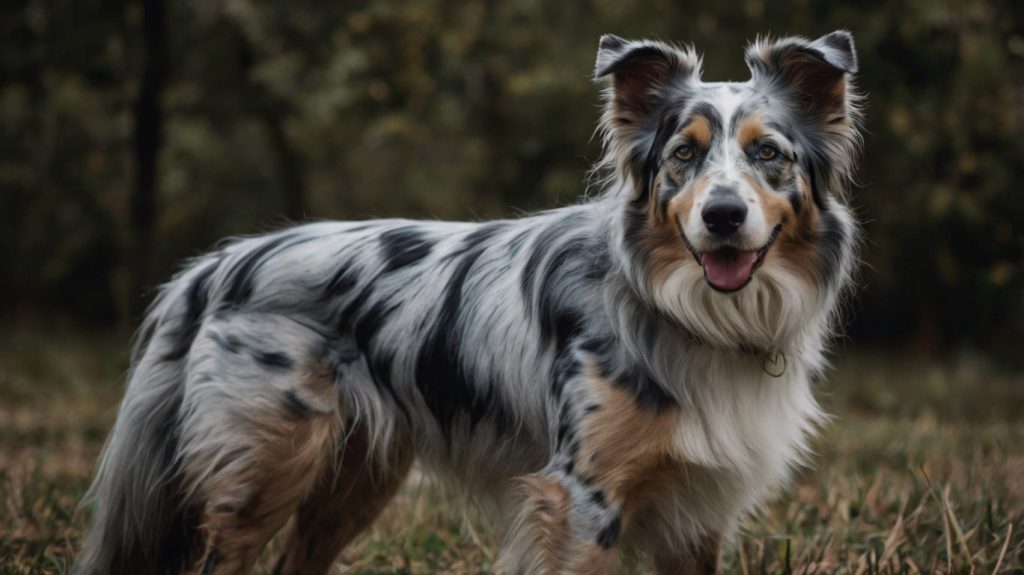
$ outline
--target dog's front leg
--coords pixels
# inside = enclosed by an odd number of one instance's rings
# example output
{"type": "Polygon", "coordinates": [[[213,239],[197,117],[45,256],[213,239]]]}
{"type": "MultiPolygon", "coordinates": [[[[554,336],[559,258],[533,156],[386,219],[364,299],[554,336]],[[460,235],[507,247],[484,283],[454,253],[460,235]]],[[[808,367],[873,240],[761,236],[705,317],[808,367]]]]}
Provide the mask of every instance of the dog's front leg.
{"type": "Polygon", "coordinates": [[[567,385],[553,429],[555,454],[542,472],[521,479],[519,512],[509,530],[498,567],[500,573],[603,574],[613,572],[621,539],[628,533],[633,515],[673,487],[679,476],[679,466],[672,456],[673,435],[677,418],[675,406],[640,400],[631,386],[623,385],[601,374],[592,361],[583,360],[580,377],[567,385]]]}
{"type": "Polygon", "coordinates": [[[621,515],[618,509],[604,501],[596,501],[576,484],[571,474],[565,474],[563,466],[550,465],[544,472],[520,479],[520,505],[518,513],[508,531],[496,571],[503,574],[545,574],[600,575],[612,572],[617,554],[621,524],[621,515]]]}

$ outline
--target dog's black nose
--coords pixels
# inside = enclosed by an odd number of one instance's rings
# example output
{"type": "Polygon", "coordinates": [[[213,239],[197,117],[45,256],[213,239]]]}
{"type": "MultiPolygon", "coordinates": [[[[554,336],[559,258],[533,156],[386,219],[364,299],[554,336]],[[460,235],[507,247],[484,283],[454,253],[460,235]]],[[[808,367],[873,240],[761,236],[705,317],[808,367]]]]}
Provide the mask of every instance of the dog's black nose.
{"type": "Polygon", "coordinates": [[[727,236],[735,232],[744,223],[748,210],[744,201],[735,193],[712,198],[702,210],[702,218],[708,230],[714,235],[727,236]]]}

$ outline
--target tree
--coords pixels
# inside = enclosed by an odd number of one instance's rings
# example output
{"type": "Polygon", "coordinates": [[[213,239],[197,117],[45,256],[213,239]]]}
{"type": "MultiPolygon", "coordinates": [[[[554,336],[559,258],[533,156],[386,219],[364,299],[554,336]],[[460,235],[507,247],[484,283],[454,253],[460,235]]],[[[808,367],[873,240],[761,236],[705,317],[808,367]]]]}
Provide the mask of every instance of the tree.
{"type": "Polygon", "coordinates": [[[166,45],[166,8],[164,0],[143,0],[142,7],[144,46],[141,80],[134,108],[134,178],[130,199],[131,240],[128,249],[130,281],[127,319],[131,321],[140,316],[145,306],[144,292],[151,284],[153,275],[154,243],[154,227],[156,221],[157,187],[157,173],[163,126],[161,99],[165,82],[167,62],[166,45]]]}

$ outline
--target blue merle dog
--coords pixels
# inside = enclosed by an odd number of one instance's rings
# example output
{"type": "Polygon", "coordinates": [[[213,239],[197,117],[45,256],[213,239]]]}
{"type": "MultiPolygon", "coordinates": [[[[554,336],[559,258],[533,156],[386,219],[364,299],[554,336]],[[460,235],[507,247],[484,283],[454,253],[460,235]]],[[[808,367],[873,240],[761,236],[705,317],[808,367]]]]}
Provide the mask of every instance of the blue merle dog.
{"type": "Polygon", "coordinates": [[[472,223],[394,220],[310,224],[232,242],[193,261],[162,289],[137,334],[127,389],[90,493],[96,513],[76,570],[80,573],[247,573],[270,538],[291,520],[275,574],[327,573],[341,550],[371,524],[415,462],[503,519],[498,573],[611,573],[620,548],[631,547],[661,574],[715,572],[721,544],[741,519],[785,485],[824,416],[810,389],[826,368],[825,354],[855,263],[858,227],[846,202],[859,145],[860,100],[851,81],[858,63],[851,34],[839,30],[811,42],[801,38],[756,41],[745,56],[753,77],[746,82],[702,83],[700,58],[692,48],[606,36],[600,41],[595,78],[608,81],[601,124],[605,153],[597,168],[601,191],[583,203],[513,220],[472,223]]]}

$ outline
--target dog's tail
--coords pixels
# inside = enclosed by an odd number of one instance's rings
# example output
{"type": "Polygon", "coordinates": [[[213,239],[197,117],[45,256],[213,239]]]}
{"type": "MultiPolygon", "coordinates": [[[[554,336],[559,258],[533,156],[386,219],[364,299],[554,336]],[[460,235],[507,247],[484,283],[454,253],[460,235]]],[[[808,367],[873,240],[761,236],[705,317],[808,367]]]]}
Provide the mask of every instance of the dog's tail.
{"type": "Polygon", "coordinates": [[[104,448],[95,479],[85,499],[94,509],[92,523],[73,571],[75,575],[122,574],[158,575],[183,572],[197,544],[198,517],[182,497],[180,473],[177,462],[181,407],[184,393],[185,366],[189,348],[204,314],[209,292],[208,280],[217,263],[199,261],[165,286],[149,311],[136,337],[127,388],[115,425],[104,448]]]}

